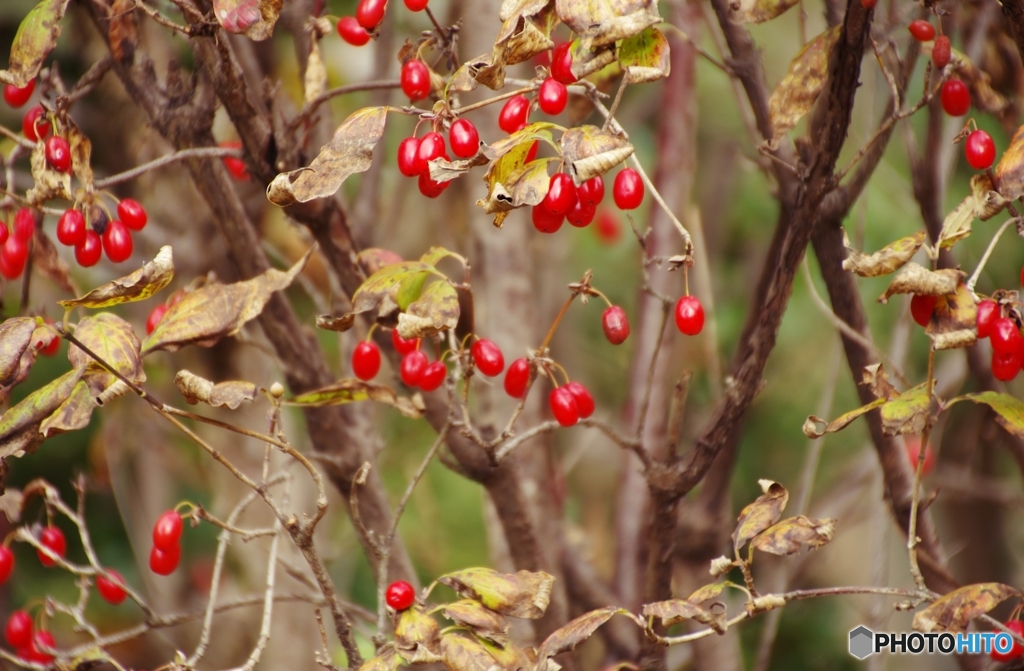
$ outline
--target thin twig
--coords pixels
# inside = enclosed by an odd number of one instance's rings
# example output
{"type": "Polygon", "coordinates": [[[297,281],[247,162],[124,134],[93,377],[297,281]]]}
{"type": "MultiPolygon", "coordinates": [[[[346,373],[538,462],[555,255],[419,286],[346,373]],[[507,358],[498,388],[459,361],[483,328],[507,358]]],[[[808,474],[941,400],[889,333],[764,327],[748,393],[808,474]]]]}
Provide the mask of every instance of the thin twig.
{"type": "Polygon", "coordinates": [[[240,158],[244,155],[241,149],[214,147],[200,147],[196,148],[185,149],[163,156],[124,172],[101,179],[95,181],[95,188],[104,189],[133,179],[153,170],[181,161],[198,158],[224,158],[231,157],[240,158]]]}
{"type": "Polygon", "coordinates": [[[1004,222],[991,239],[976,268],[966,283],[966,288],[973,294],[977,282],[979,277],[995,247],[997,242],[1003,233],[1011,224],[1015,224],[1021,221],[1019,217],[1011,217],[1004,222]]]}

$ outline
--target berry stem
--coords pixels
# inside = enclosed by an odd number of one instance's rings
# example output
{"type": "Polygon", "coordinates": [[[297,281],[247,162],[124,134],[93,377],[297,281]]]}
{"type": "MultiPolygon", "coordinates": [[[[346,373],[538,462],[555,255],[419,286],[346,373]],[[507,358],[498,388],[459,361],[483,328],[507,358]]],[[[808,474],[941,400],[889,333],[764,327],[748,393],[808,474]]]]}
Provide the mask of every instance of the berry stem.
{"type": "Polygon", "coordinates": [[[467,112],[475,110],[489,105],[498,102],[523,94],[529,93],[537,90],[538,86],[533,85],[508,92],[452,110],[450,110],[452,114],[459,116],[467,112]]]}
{"type": "Polygon", "coordinates": [[[546,334],[544,339],[538,351],[544,351],[550,343],[560,323],[576,296],[575,291],[566,300],[558,313],[546,334]]]}
{"type": "Polygon", "coordinates": [[[603,300],[608,307],[613,307],[614,305],[607,297],[604,293],[597,289],[593,287],[589,287],[588,294],[597,296],[603,300]]]}
{"type": "Polygon", "coordinates": [[[378,325],[375,321],[368,330],[364,340],[368,342],[372,340],[373,334],[378,327],[378,325]]]}
{"type": "MultiPolygon", "coordinates": [[[[571,381],[570,377],[565,369],[561,365],[556,362],[552,361],[552,366],[554,366],[557,370],[561,372],[565,379],[565,384],[567,384],[571,381]]],[[[556,383],[556,389],[558,386],[556,383]]]]}
{"type": "Polygon", "coordinates": [[[614,118],[614,116],[620,103],[627,85],[626,77],[623,77],[617,90],[614,98],[607,114],[605,123],[603,126],[603,131],[607,132],[614,118]]]}
{"type": "Polygon", "coordinates": [[[986,249],[976,268],[966,283],[966,288],[977,298],[974,289],[980,275],[993,251],[998,240],[1011,223],[1020,223],[1019,217],[1011,217],[1006,220],[993,236],[986,249]]]}

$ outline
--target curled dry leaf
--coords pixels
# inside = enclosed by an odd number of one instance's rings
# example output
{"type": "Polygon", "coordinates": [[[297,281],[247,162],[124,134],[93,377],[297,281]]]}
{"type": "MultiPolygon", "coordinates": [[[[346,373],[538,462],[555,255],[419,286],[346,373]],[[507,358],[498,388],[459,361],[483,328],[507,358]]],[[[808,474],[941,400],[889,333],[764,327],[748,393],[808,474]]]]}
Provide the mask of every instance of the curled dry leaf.
{"type": "Polygon", "coordinates": [[[12,317],[0,323],[0,402],[6,402],[12,388],[25,379],[37,355],[37,348],[32,346],[36,340],[33,336],[38,326],[38,320],[33,317],[12,317]]]}
{"type": "Polygon", "coordinates": [[[973,393],[962,395],[950,400],[946,405],[947,408],[961,401],[970,401],[976,403],[988,405],[996,414],[995,420],[1011,434],[1020,439],[1024,439],[1024,402],[1008,394],[991,391],[973,393]]]}
{"type": "Polygon", "coordinates": [[[466,569],[447,574],[438,578],[438,582],[451,588],[462,596],[480,601],[486,607],[496,612],[513,617],[534,619],[542,617],[547,608],[554,579],[552,575],[542,572],[519,571],[513,574],[503,574],[489,568],[478,567],[466,569]]]}
{"type": "Polygon", "coordinates": [[[441,637],[440,642],[441,654],[445,667],[452,671],[493,671],[498,666],[486,647],[480,642],[469,637],[454,633],[448,633],[441,637]]]}
{"type": "Polygon", "coordinates": [[[597,629],[622,609],[614,607],[606,607],[585,613],[562,626],[547,637],[538,649],[537,656],[539,660],[552,657],[558,654],[572,650],[579,644],[589,639],[597,629]]]}
{"type": "Polygon", "coordinates": [[[242,34],[256,41],[266,40],[272,35],[274,26],[282,9],[283,0],[213,0],[214,13],[217,20],[224,29],[231,33],[242,34]]]}
{"type": "Polygon", "coordinates": [[[73,122],[68,121],[65,128],[65,135],[71,148],[72,170],[88,193],[93,191],[94,175],[91,166],[91,141],[73,122]]]}
{"type": "Polygon", "coordinates": [[[848,251],[847,257],[843,262],[842,266],[844,270],[850,271],[862,277],[875,277],[889,274],[896,271],[909,261],[925,241],[926,232],[922,230],[913,235],[902,238],[891,243],[882,249],[870,255],[865,254],[851,247],[844,231],[844,243],[848,251]]]}
{"type": "Polygon", "coordinates": [[[828,72],[828,63],[831,52],[841,33],[842,26],[838,25],[825,31],[803,47],[793,60],[786,75],[772,93],[769,102],[769,113],[775,135],[769,145],[775,148],[788,131],[793,128],[802,117],[810,111],[824,86],[828,72]]]}
{"type": "Polygon", "coordinates": [[[441,183],[450,181],[455,179],[470,171],[472,168],[487,164],[489,161],[485,155],[479,153],[472,158],[452,161],[442,158],[431,160],[428,165],[430,177],[433,181],[441,183]]]}
{"type": "Polygon", "coordinates": [[[20,489],[7,487],[0,497],[0,509],[11,524],[15,524],[20,523],[22,503],[24,498],[20,489]]]}
{"type": "Polygon", "coordinates": [[[470,599],[464,599],[444,605],[442,612],[444,616],[458,625],[472,629],[475,635],[485,638],[503,646],[507,644],[510,625],[504,616],[487,608],[477,601],[470,599]]]}
{"type": "Polygon", "coordinates": [[[803,433],[810,438],[818,438],[828,433],[833,433],[843,429],[856,419],[886,402],[885,398],[879,398],[871,403],[846,413],[831,422],[813,415],[809,416],[802,428],[803,433]]]}
{"type": "Polygon", "coordinates": [[[931,338],[933,349],[940,350],[969,347],[977,341],[976,319],[977,315],[977,305],[972,293],[964,284],[959,284],[955,293],[938,297],[925,333],[931,338]]]}
{"type": "Polygon", "coordinates": [[[47,201],[54,198],[68,200],[72,200],[71,191],[71,175],[51,168],[46,160],[45,153],[45,146],[43,142],[37,142],[30,157],[31,172],[34,184],[26,193],[26,199],[31,206],[41,206],[47,201]]]}
{"type": "Polygon", "coordinates": [[[785,599],[778,595],[770,594],[757,597],[751,601],[747,601],[744,605],[747,612],[751,617],[764,612],[784,607],[786,603],[785,599]]]}
{"type": "Polygon", "coordinates": [[[914,262],[909,262],[903,266],[895,276],[884,294],[877,300],[881,303],[887,303],[891,296],[897,294],[913,294],[933,296],[940,296],[955,293],[964,275],[961,271],[954,269],[929,270],[914,262]]]}
{"type": "MultiPolygon", "coordinates": [[[[74,330],[75,338],[117,372],[134,383],[141,384],[146,378],[142,365],[139,340],[130,324],[121,318],[111,313],[104,312],[83,319],[74,330]]],[[[93,396],[98,397],[117,381],[117,377],[108,371],[91,356],[73,344],[69,350],[68,357],[73,367],[82,369],[87,373],[83,379],[87,384],[93,396]]]]}
{"type": "MultiPolygon", "coordinates": [[[[699,588],[689,595],[686,600],[695,604],[700,604],[720,596],[729,583],[724,582],[709,584],[699,588]]],[[[729,563],[730,569],[734,562],[725,557],[721,557],[712,561],[713,567],[717,561],[721,566],[721,560],[724,559],[729,563]]]]}
{"type": "Polygon", "coordinates": [[[460,317],[460,308],[456,289],[446,280],[439,280],[429,285],[416,300],[409,304],[407,310],[399,314],[397,329],[400,336],[406,339],[425,338],[455,328],[460,317]]]}
{"type": "Polygon", "coordinates": [[[174,381],[179,391],[188,403],[194,405],[200,402],[216,407],[226,406],[231,409],[236,409],[244,402],[250,402],[254,400],[258,387],[253,383],[245,381],[230,381],[213,384],[213,382],[196,375],[187,370],[181,370],[176,375],[174,381]]]}
{"type": "Polygon", "coordinates": [[[732,535],[734,546],[737,552],[744,546],[747,541],[757,535],[777,522],[788,501],[789,493],[781,484],[769,480],[761,479],[759,483],[764,493],[753,502],[744,507],[739,516],[737,525],[732,535]]]}
{"type": "Polygon", "coordinates": [[[981,583],[961,587],[943,596],[915,615],[913,621],[913,629],[924,633],[939,632],[965,632],[971,620],[991,610],[1001,602],[1020,593],[1010,586],[998,583],[981,583]]]}
{"type": "Polygon", "coordinates": [[[539,2],[532,0],[525,0],[507,8],[507,12],[502,13],[502,26],[496,38],[490,55],[486,54],[469,62],[457,71],[449,90],[462,91],[472,90],[477,82],[497,91],[504,86],[506,66],[521,63],[554,46],[550,38],[552,23],[547,17],[549,2],[539,2]]]}
{"type": "Polygon", "coordinates": [[[734,567],[734,561],[728,557],[723,555],[711,561],[711,565],[709,571],[714,578],[727,573],[734,567]]]}
{"type": "Polygon", "coordinates": [[[637,34],[661,21],[656,0],[556,0],[555,5],[558,17],[563,22],[590,47],[609,45],[637,34]]]}
{"type": "Polygon", "coordinates": [[[877,363],[864,367],[862,374],[862,383],[868,386],[874,396],[887,400],[895,397],[899,395],[899,391],[889,382],[888,374],[881,363],[877,363]]]}
{"type": "Polygon", "coordinates": [[[299,395],[285,404],[318,407],[330,405],[337,405],[368,400],[392,406],[407,417],[416,418],[421,417],[422,411],[414,402],[407,398],[398,396],[393,390],[384,385],[376,384],[355,379],[344,379],[332,385],[299,395]]]}
{"type": "Polygon", "coordinates": [[[372,163],[373,149],[383,135],[387,114],[387,107],[368,107],[354,112],[337,128],[330,142],[321,149],[318,155],[309,166],[277,175],[268,187],[266,196],[273,203],[282,207],[298,202],[306,202],[318,198],[332,196],[350,175],[366,171],[372,163]]]}
{"type": "Polygon", "coordinates": [[[402,659],[393,648],[385,648],[380,654],[366,661],[359,667],[358,671],[396,671],[402,664],[402,659]]]}
{"type": "Polygon", "coordinates": [[[1006,208],[1007,200],[994,190],[991,180],[987,174],[978,174],[971,178],[972,192],[956,207],[946,216],[937,244],[940,248],[951,248],[958,242],[970,235],[974,219],[978,218],[985,222],[1006,208]]]}
{"type": "Polygon", "coordinates": [[[798,0],[732,0],[727,7],[730,21],[737,24],[754,23],[761,23],[775,18],[797,4],[798,0]]]}
{"type": "Polygon", "coordinates": [[[751,542],[752,547],[763,552],[778,555],[787,555],[796,553],[805,548],[813,549],[829,543],[834,537],[836,520],[831,518],[821,519],[812,519],[802,515],[780,521],[754,538],[751,542]]]}
{"type": "Polygon", "coordinates": [[[641,612],[643,616],[660,618],[665,627],[687,620],[694,620],[710,627],[720,634],[725,632],[725,622],[724,613],[713,613],[705,610],[689,600],[673,599],[644,605],[641,612]]]}
{"type": "Polygon", "coordinates": [[[436,621],[417,607],[412,607],[398,613],[395,625],[395,646],[401,656],[409,663],[428,663],[441,661],[439,643],[439,627],[436,621]]]}
{"type": "Polygon", "coordinates": [[[144,354],[157,350],[175,351],[188,344],[210,347],[221,339],[235,334],[249,321],[257,317],[262,311],[274,292],[282,290],[289,286],[303,269],[314,251],[315,245],[289,271],[282,271],[272,268],[254,278],[232,284],[208,283],[192,291],[186,292],[180,301],[170,307],[156,327],[143,344],[144,354]]]}
{"type": "MultiPolygon", "coordinates": [[[[520,139],[518,143],[511,145],[507,148],[503,147],[504,151],[497,159],[493,160],[483,178],[488,185],[488,194],[486,198],[477,201],[477,205],[483,208],[485,213],[494,215],[494,225],[500,228],[509,211],[515,208],[514,200],[506,185],[514,174],[519,180],[524,178],[520,172],[523,166],[533,140],[525,139],[520,139]]],[[[524,131],[520,131],[509,138],[510,139],[524,131]]],[[[536,178],[537,174],[532,174],[532,178],[536,178]]],[[[546,187],[543,194],[546,195],[546,187]]]]}
{"type": "Polygon", "coordinates": [[[570,166],[570,173],[578,183],[604,173],[628,159],[634,152],[633,146],[624,139],[610,134],[595,126],[586,125],[568,129],[561,138],[562,159],[570,166]]]}
{"type": "Polygon", "coordinates": [[[625,81],[630,84],[655,81],[669,76],[671,63],[669,42],[661,31],[652,26],[639,33],[623,40],[618,49],[618,60],[625,74],[625,81]]]}
{"type": "Polygon", "coordinates": [[[41,0],[23,19],[10,46],[9,66],[7,70],[0,70],[0,82],[22,88],[37,76],[44,62],[55,46],[57,39],[61,33],[61,22],[69,0],[41,0]]]}
{"type": "Polygon", "coordinates": [[[327,71],[321,53],[319,39],[311,39],[304,78],[304,103],[308,105],[319,97],[327,88],[328,80],[327,71]]]}
{"type": "Polygon", "coordinates": [[[163,246],[153,260],[148,262],[141,268],[126,276],[107,283],[78,298],[60,301],[58,303],[67,309],[76,307],[97,308],[108,307],[123,303],[145,300],[166,287],[174,277],[173,253],[171,246],[163,246]]]}

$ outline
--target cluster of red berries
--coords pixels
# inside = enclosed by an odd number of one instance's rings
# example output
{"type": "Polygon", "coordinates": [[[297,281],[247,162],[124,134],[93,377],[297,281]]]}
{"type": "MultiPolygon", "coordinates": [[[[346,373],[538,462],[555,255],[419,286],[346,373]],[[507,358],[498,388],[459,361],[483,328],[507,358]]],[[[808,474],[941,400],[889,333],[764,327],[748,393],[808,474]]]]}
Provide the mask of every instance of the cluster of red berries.
{"type": "Polygon", "coordinates": [[[385,600],[387,605],[394,610],[399,611],[408,610],[415,602],[415,591],[411,584],[405,581],[400,580],[390,584],[386,590],[385,595],[385,600]]]}
{"type": "Polygon", "coordinates": [[[142,230],[148,222],[148,214],[140,202],[130,198],[124,198],[117,205],[117,219],[109,219],[102,208],[94,207],[91,211],[92,219],[91,226],[87,226],[84,215],[77,209],[68,209],[59,218],[56,233],[58,241],[65,246],[74,247],[76,261],[83,267],[91,267],[100,261],[101,253],[105,252],[109,260],[115,263],[120,263],[130,258],[134,247],[131,232],[142,230]]]}
{"type": "MultiPolygon", "coordinates": [[[[952,55],[951,43],[948,36],[939,34],[937,37],[935,28],[929,21],[919,19],[912,21],[907,27],[913,38],[921,42],[933,42],[932,49],[932,63],[940,72],[950,63],[952,55]]],[[[951,116],[957,117],[966,115],[971,108],[971,96],[968,88],[962,80],[954,77],[944,82],[940,92],[940,98],[943,109],[951,116]]],[[[862,0],[866,7],[869,0],[862,0]]],[[[870,0],[872,7],[877,0],[870,0]]]]}
{"type": "Polygon", "coordinates": [[[1011,316],[1001,316],[1001,309],[995,301],[986,299],[979,302],[977,309],[976,325],[979,339],[989,338],[993,352],[991,363],[992,374],[1000,381],[1012,381],[1024,365],[1024,339],[1021,335],[1017,322],[1011,316]]]}
{"type": "MultiPolygon", "coordinates": [[[[1024,657],[1024,647],[1018,642],[1015,639],[1011,648],[1008,652],[1004,653],[997,652],[994,648],[990,651],[990,658],[998,662],[1007,662],[1019,658],[1024,657]]],[[[1016,619],[1012,619],[1004,623],[1007,629],[1013,632],[1019,636],[1024,636],[1024,622],[1016,619]]]]}
{"type": "Polygon", "coordinates": [[[176,569],[180,561],[181,554],[180,539],[183,528],[182,518],[178,512],[172,509],[164,512],[158,519],[152,531],[153,545],[149,560],[150,570],[159,575],[168,575],[176,569]]]}
{"type": "Polygon", "coordinates": [[[56,645],[53,636],[49,631],[44,629],[36,630],[31,616],[25,610],[16,610],[10,615],[5,628],[5,639],[16,651],[18,657],[26,661],[46,665],[52,663],[56,657],[42,650],[47,649],[55,649],[56,645]]]}
{"type": "MultiPolygon", "coordinates": [[[[340,37],[350,44],[356,46],[362,46],[368,43],[373,33],[384,17],[388,0],[360,0],[355,16],[345,16],[338,21],[337,28],[340,37]]],[[[406,7],[413,12],[423,11],[427,6],[430,0],[404,0],[406,7]]]]}
{"type": "Polygon", "coordinates": [[[0,275],[8,279],[15,279],[23,273],[26,265],[29,253],[29,243],[33,238],[37,224],[37,212],[27,208],[20,208],[15,215],[12,230],[9,230],[6,224],[0,224],[0,275]]]}
{"type": "MultiPolygon", "coordinates": [[[[405,177],[418,177],[418,186],[421,193],[430,198],[436,198],[450,185],[450,181],[438,182],[430,178],[429,161],[440,158],[451,160],[446,150],[445,139],[440,133],[434,131],[426,133],[421,139],[414,136],[403,139],[398,147],[398,169],[405,177]]],[[[453,153],[460,158],[469,158],[477,154],[480,144],[478,131],[472,123],[465,119],[458,119],[450,126],[449,135],[453,153]]]]}

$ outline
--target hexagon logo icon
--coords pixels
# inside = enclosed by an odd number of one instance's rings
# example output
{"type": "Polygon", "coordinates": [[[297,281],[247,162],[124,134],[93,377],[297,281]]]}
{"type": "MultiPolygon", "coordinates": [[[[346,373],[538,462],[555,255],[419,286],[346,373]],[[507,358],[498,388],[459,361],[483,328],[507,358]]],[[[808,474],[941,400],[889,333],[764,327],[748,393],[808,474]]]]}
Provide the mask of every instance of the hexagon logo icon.
{"type": "Polygon", "coordinates": [[[853,656],[862,660],[873,654],[873,632],[862,625],[850,631],[849,636],[849,653],[853,656]]]}

